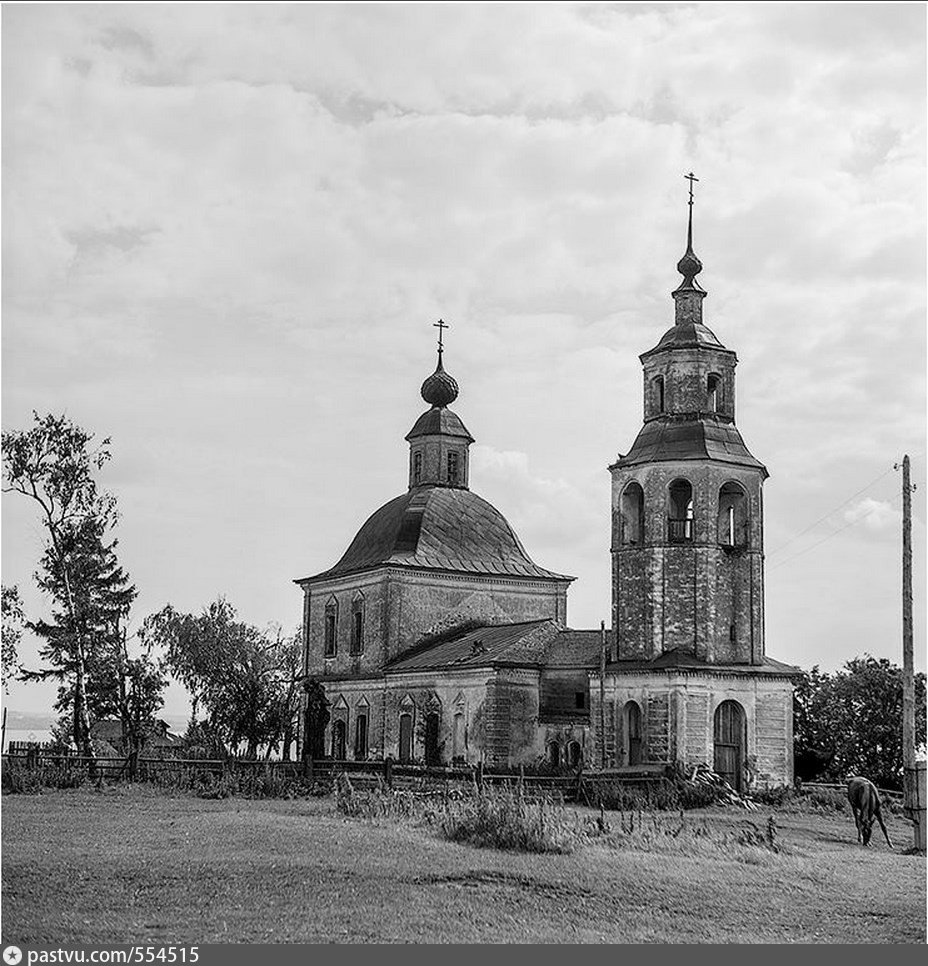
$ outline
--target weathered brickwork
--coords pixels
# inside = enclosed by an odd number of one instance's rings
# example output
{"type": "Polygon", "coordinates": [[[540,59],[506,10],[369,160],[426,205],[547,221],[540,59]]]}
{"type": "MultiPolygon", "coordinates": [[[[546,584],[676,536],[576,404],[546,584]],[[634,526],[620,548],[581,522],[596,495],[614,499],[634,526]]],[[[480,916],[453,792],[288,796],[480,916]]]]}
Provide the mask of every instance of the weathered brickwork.
{"type": "MultiPolygon", "coordinates": [[[[607,716],[607,748],[610,730],[614,736],[614,751],[606,758],[609,766],[628,765],[628,742],[623,711],[629,702],[635,702],[641,711],[643,760],[649,762],[678,762],[690,768],[701,762],[714,768],[714,735],[717,710],[724,700],[737,702],[746,718],[743,754],[745,786],[775,786],[792,783],[792,684],[789,677],[770,674],[756,675],[746,668],[744,673],[681,672],[677,670],[636,674],[607,673],[604,688],[607,706],[613,709],[612,717],[607,716]]],[[[592,712],[590,721],[595,748],[601,748],[598,688],[599,674],[594,672],[591,679],[592,712]]]]}
{"type": "Polygon", "coordinates": [[[761,663],[764,652],[763,617],[763,536],[761,496],[762,471],[708,462],[680,461],[613,469],[613,610],[619,659],[652,658],[676,648],[712,663],[761,663]],[[683,479],[693,487],[692,543],[674,544],[669,541],[670,483],[683,479]],[[723,485],[736,483],[745,493],[743,544],[728,546],[727,513],[720,520],[719,505],[723,485]],[[623,541],[622,494],[631,482],[641,486],[644,496],[644,527],[638,543],[631,545],[623,541]]]}
{"type": "Polygon", "coordinates": [[[731,420],[735,414],[735,353],[727,350],[700,347],[691,349],[676,349],[672,352],[663,352],[643,356],[644,390],[644,420],[660,417],[662,412],[716,414],[731,420]],[[707,381],[711,373],[720,376],[715,408],[711,408],[707,387],[707,381]],[[664,410],[659,409],[659,396],[654,389],[654,377],[662,377],[664,382],[664,410]]]}
{"type": "Polygon", "coordinates": [[[710,694],[706,692],[696,692],[688,691],[684,694],[685,704],[684,740],[680,758],[690,767],[700,763],[710,763],[712,758],[712,723],[710,713],[710,694]]]}
{"type": "Polygon", "coordinates": [[[452,680],[441,674],[419,674],[363,680],[323,680],[332,716],[326,731],[326,751],[331,755],[333,723],[340,717],[346,721],[350,738],[347,749],[348,759],[354,759],[356,719],[369,707],[368,759],[391,757],[400,760],[400,716],[407,713],[412,719],[411,761],[425,761],[425,718],[430,712],[439,714],[438,752],[440,760],[448,765],[454,757],[474,762],[486,757],[485,739],[482,721],[488,686],[495,676],[490,669],[462,672],[452,680]],[[459,715],[462,719],[458,726],[456,748],[455,720],[459,715]]]}
{"type": "Polygon", "coordinates": [[[383,568],[368,573],[309,582],[304,587],[305,672],[312,675],[337,675],[377,673],[390,660],[414,646],[422,637],[442,628],[477,618],[485,623],[517,622],[550,618],[562,624],[566,621],[566,585],[512,577],[442,574],[383,568]],[[334,605],[337,617],[336,656],[325,657],[325,622],[327,605],[334,605]],[[361,654],[351,654],[354,613],[357,600],[363,600],[364,616],[363,650],[361,654]]]}

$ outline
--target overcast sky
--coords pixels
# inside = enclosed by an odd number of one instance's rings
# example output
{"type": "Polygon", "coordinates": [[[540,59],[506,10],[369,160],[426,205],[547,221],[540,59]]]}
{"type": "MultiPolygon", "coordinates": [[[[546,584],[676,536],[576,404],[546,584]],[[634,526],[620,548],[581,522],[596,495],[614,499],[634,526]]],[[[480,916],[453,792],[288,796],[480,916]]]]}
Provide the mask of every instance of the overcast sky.
{"type": "MultiPolygon", "coordinates": [[[[737,423],[750,450],[772,473],[765,486],[767,654],[785,662],[832,669],[865,652],[901,661],[901,480],[893,462],[913,456],[917,667],[924,668],[926,375],[925,276],[925,5],[887,4],[120,4],[3,6],[3,429],[27,428],[32,410],[62,412],[112,443],[114,457],[100,478],[120,501],[120,557],[140,589],[133,624],[167,603],[194,612],[224,594],[248,622],[297,627],[302,601],[293,580],[332,566],[368,515],[407,487],[407,432],[424,407],[418,387],[434,367],[434,320],[448,320],[446,367],[462,387],[454,407],[474,436],[470,487],[502,510],[537,564],[576,576],[567,607],[571,627],[595,627],[610,615],[610,464],[641,428],[641,354],[672,324],[676,262],[685,249],[686,171],[698,174],[694,246],[704,264],[705,322],[738,357],[737,423]]],[[[31,583],[44,538],[31,504],[3,497],[3,584],[19,584],[33,617],[44,605],[31,583]]],[[[13,685],[8,706],[22,711],[48,708],[54,688],[13,685]]],[[[173,687],[166,712],[186,713],[183,691],[173,687]]],[[[22,655],[34,667],[35,641],[24,641],[22,655]]]]}

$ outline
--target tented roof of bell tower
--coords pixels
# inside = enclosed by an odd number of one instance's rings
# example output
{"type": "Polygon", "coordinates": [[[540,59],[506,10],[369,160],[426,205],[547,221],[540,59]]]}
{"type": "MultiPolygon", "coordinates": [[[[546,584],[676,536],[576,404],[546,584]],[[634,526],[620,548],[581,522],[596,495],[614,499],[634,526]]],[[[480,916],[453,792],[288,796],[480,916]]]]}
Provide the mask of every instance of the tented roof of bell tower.
{"type": "Polygon", "coordinates": [[[641,359],[662,350],[680,348],[709,348],[729,352],[712,331],[702,323],[690,322],[676,324],[667,330],[661,338],[656,346],[641,355],[641,359]]]}

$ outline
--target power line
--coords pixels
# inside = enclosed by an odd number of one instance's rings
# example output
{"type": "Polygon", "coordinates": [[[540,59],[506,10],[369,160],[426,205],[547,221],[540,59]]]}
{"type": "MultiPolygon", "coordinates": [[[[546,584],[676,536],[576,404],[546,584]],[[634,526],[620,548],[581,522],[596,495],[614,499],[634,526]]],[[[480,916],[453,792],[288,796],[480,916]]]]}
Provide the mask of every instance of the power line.
{"type": "MultiPolygon", "coordinates": [[[[860,522],[866,517],[861,516],[854,519],[850,520],[841,527],[810,546],[798,552],[786,559],[769,568],[770,571],[774,571],[798,558],[816,548],[844,531],[850,527],[860,522]]],[[[890,503],[891,509],[898,509],[897,500],[890,503]]],[[[854,499],[852,497],[848,499],[854,499]]],[[[835,509],[841,509],[839,507],[835,509]]]]}
{"type": "Polygon", "coordinates": [[[777,548],[769,553],[766,557],[769,559],[779,553],[797,539],[810,531],[843,507],[875,485],[895,470],[892,466],[865,486],[850,496],[840,504],[834,507],[825,514],[804,529],[795,534],[777,548]]]}

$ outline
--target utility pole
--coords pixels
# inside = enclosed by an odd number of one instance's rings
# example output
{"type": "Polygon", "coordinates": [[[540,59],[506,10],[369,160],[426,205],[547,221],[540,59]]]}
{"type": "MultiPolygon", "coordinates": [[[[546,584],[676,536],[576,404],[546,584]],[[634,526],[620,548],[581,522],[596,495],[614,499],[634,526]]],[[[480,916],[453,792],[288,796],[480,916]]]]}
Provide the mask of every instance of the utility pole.
{"type": "Polygon", "coordinates": [[[599,686],[599,716],[600,720],[599,727],[601,738],[601,767],[605,770],[607,759],[606,745],[605,716],[605,685],[606,651],[606,636],[605,621],[601,621],[600,661],[599,686]]]}
{"type": "Polygon", "coordinates": [[[915,846],[924,850],[925,845],[924,810],[919,801],[915,756],[914,658],[912,613],[913,609],[911,525],[911,493],[914,488],[910,480],[910,458],[905,454],[902,464],[903,517],[902,540],[903,557],[902,561],[903,686],[903,754],[904,776],[904,811],[907,817],[914,822],[915,846]]]}

